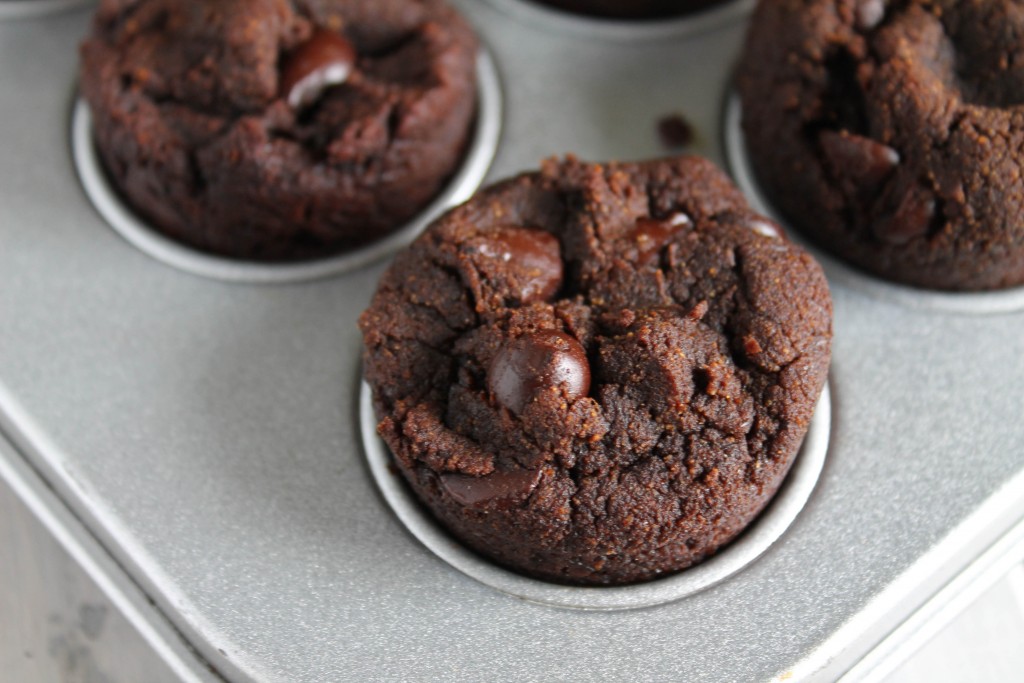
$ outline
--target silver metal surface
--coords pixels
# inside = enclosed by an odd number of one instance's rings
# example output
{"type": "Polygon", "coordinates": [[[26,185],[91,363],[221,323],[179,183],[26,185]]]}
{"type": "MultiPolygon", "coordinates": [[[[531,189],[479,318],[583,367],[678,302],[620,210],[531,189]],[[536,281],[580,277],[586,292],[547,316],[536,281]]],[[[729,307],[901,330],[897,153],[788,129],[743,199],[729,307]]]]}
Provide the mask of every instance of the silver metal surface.
{"type": "Polygon", "coordinates": [[[77,8],[87,4],[91,4],[96,0],[0,0],[0,21],[10,20],[32,19],[55,13],[77,8]]]}
{"type": "Polygon", "coordinates": [[[76,101],[71,122],[71,143],[74,162],[83,186],[97,211],[122,237],[157,260],[190,273],[224,281],[255,284],[269,284],[307,281],[342,274],[374,262],[409,244],[433,220],[446,210],[467,200],[479,186],[492,162],[500,139],[502,99],[501,86],[493,60],[484,48],[480,50],[477,65],[478,107],[474,133],[461,166],[443,190],[422,213],[387,237],[364,247],[325,259],[282,265],[248,262],[216,256],[196,250],[166,237],[142,220],[124,202],[110,183],[93,142],[91,113],[83,100],[76,101]]]}
{"type": "Polygon", "coordinates": [[[685,38],[717,29],[740,20],[752,10],[757,0],[735,0],[711,6],[701,11],[677,18],[623,21],[575,14],[529,0],[487,0],[496,8],[520,21],[538,29],[573,35],[580,38],[632,42],[685,38]]]}
{"type": "MultiPolygon", "coordinates": [[[[156,262],[120,238],[96,215],[74,172],[68,135],[79,40],[89,16],[80,12],[0,25],[0,424],[28,463],[177,629],[226,679],[234,681],[439,680],[756,680],[782,676],[832,681],[959,574],[1024,517],[1024,314],[1010,309],[975,315],[881,298],[841,278],[830,265],[836,314],[830,448],[818,485],[795,522],[760,558],[718,585],[669,604],[629,611],[563,610],[497,592],[447,565],[413,538],[378,494],[363,457],[358,426],[359,334],[355,324],[384,266],[378,263],[333,279],[269,287],[226,283],[193,276],[156,262]]],[[[560,151],[595,160],[646,158],[663,154],[654,126],[661,115],[681,111],[698,129],[697,151],[722,162],[720,107],[744,27],[741,22],[690,36],[624,41],[527,21],[480,0],[459,0],[491,48],[506,91],[503,137],[489,179],[505,177],[560,151]]]]}
{"type": "MultiPolygon", "coordinates": [[[[980,558],[943,587],[912,615],[845,674],[843,681],[883,681],[910,656],[921,647],[930,641],[996,583],[1011,577],[1014,572],[1019,576],[1024,572],[1024,520],[1015,526],[984,552],[980,558]]],[[[1006,675],[995,678],[976,673],[977,680],[1012,680],[1006,675]]],[[[998,663],[1003,653],[995,649],[991,658],[998,663]]],[[[1012,657],[1021,653],[1019,642],[1014,644],[1012,657]]],[[[965,680],[959,675],[948,680],[965,680]]],[[[1019,669],[1012,674],[1018,677],[1023,669],[1019,669]]],[[[1017,609],[1024,609],[1024,602],[1020,602],[1017,609]]],[[[1013,613],[1013,605],[1007,612],[1013,613]]]]}

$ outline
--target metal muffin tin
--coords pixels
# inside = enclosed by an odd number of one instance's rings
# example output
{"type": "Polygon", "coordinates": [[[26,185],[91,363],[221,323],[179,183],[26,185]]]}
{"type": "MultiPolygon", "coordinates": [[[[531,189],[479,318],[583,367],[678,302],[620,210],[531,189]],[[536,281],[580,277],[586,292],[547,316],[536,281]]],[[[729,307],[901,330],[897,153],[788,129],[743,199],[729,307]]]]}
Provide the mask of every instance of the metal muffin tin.
{"type": "MultiPolygon", "coordinates": [[[[87,28],[88,11],[0,23],[0,324],[0,428],[14,449],[0,442],[0,473],[25,498],[185,679],[251,681],[420,680],[757,680],[870,675],[875,665],[958,592],[1024,554],[1024,316],[1009,293],[933,306],[942,296],[888,285],[823,258],[836,305],[836,335],[831,376],[831,434],[823,471],[804,508],[777,541],[741,571],[687,597],[639,610],[568,610],[509,595],[459,572],[412,537],[378,493],[363,453],[359,423],[360,337],[355,324],[385,266],[384,261],[314,282],[262,286],[209,280],[157,262],[120,237],[93,208],[74,169],[70,134],[79,41],[87,28]]],[[[501,141],[487,179],[501,179],[564,151],[595,161],[663,156],[654,125],[665,113],[682,112],[699,131],[694,151],[724,162],[722,104],[745,27],[742,1],[687,20],[633,26],[560,16],[513,0],[458,0],[490,49],[504,88],[501,141]]]]}
{"type": "Polygon", "coordinates": [[[14,20],[41,17],[46,15],[60,12],[89,4],[92,0],[0,0],[0,20],[14,20]]]}

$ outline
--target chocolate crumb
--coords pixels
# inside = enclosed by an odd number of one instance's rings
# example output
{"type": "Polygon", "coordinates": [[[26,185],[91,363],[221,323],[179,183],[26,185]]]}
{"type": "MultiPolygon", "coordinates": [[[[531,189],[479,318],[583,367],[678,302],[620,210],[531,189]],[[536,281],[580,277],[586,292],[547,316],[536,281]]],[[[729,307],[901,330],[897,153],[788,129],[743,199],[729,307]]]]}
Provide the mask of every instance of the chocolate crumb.
{"type": "Polygon", "coordinates": [[[681,114],[675,113],[664,116],[660,119],[657,126],[659,136],[663,146],[672,149],[679,149],[684,148],[692,144],[695,138],[695,132],[693,126],[681,114]]]}

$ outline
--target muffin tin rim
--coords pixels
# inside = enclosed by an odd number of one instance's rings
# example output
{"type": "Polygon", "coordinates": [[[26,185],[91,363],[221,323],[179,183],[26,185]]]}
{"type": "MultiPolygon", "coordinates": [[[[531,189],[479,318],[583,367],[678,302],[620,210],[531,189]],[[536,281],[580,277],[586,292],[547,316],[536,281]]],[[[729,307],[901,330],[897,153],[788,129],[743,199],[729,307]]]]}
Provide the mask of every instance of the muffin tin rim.
{"type": "Polygon", "coordinates": [[[387,257],[410,243],[434,220],[447,210],[467,200],[483,183],[497,154],[502,135],[504,111],[504,95],[500,72],[489,49],[481,42],[476,64],[477,110],[468,147],[458,167],[441,191],[417,216],[382,239],[361,247],[326,258],[292,263],[252,262],[203,252],[164,235],[136,213],[114,188],[106,173],[94,143],[90,108],[80,96],[75,99],[72,107],[70,129],[71,154],[79,182],[93,207],[108,226],[127,242],[151,258],[181,271],[213,280],[244,284],[290,284],[335,277],[358,269],[387,257]]]}
{"type": "Polygon", "coordinates": [[[0,0],[0,21],[14,21],[41,18],[49,15],[72,10],[92,4],[92,0],[0,0]]]}
{"type": "Polygon", "coordinates": [[[746,17],[753,9],[757,0],[725,0],[717,6],[711,6],[688,15],[664,19],[630,20],[602,18],[579,14],[542,5],[529,0],[487,0],[490,5],[505,14],[546,32],[560,33],[581,38],[594,38],[618,42],[635,42],[684,38],[711,31],[746,17]]]}
{"type": "Polygon", "coordinates": [[[367,465],[375,484],[394,516],[419,543],[453,568],[473,579],[503,594],[541,605],[584,611],[620,611],[653,607],[674,602],[706,590],[732,577],[754,562],[782,537],[807,505],[824,469],[832,435],[833,400],[829,380],[824,384],[806,434],[794,461],[779,489],[760,513],[737,537],[713,556],[698,564],[666,577],[643,583],[623,586],[591,587],[562,585],[528,577],[502,567],[467,548],[428,513],[400,474],[391,470],[392,456],[390,450],[376,432],[377,420],[372,404],[372,390],[363,378],[358,391],[360,437],[367,465]]]}
{"type": "Polygon", "coordinates": [[[785,227],[790,237],[794,238],[821,263],[830,279],[839,282],[879,300],[915,309],[955,314],[980,315],[1000,315],[1024,310],[1024,285],[997,290],[948,292],[914,287],[884,280],[880,277],[861,272],[811,243],[776,208],[762,189],[751,166],[742,129],[742,108],[739,94],[731,86],[726,92],[722,118],[722,142],[727,170],[754,210],[773,219],[785,227]]]}

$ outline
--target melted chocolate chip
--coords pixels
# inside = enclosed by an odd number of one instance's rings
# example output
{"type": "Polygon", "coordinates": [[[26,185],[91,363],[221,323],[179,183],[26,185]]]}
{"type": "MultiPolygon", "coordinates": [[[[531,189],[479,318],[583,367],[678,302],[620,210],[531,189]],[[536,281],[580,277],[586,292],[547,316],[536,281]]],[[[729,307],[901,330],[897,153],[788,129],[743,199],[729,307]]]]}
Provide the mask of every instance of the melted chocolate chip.
{"type": "Polygon", "coordinates": [[[497,471],[481,477],[476,477],[459,474],[441,474],[440,480],[446,492],[458,503],[465,506],[473,506],[495,501],[515,501],[525,499],[539,483],[541,470],[523,470],[497,471]]]}
{"type": "Polygon", "coordinates": [[[856,4],[855,11],[855,23],[857,28],[862,31],[868,31],[877,27],[883,19],[885,14],[885,5],[883,0],[861,0],[856,4]]]}
{"type": "Polygon", "coordinates": [[[502,226],[490,233],[488,241],[479,245],[478,251],[485,256],[509,264],[508,268],[513,271],[519,290],[515,293],[522,304],[551,300],[561,287],[564,270],[558,238],[547,232],[539,229],[508,226],[502,226]]]}
{"type": "Polygon", "coordinates": [[[776,223],[767,219],[757,218],[753,218],[746,221],[747,227],[757,233],[763,236],[775,238],[781,238],[785,237],[785,231],[776,223]]]}
{"type": "Polygon", "coordinates": [[[318,28],[308,41],[302,44],[286,57],[281,69],[280,92],[292,108],[298,110],[314,104],[328,88],[342,84],[348,79],[354,68],[357,58],[356,50],[352,43],[344,37],[334,32],[318,28]]]}
{"type": "Polygon", "coordinates": [[[664,219],[644,218],[636,220],[636,226],[631,234],[631,238],[635,242],[638,253],[638,263],[643,266],[649,266],[656,263],[663,248],[683,229],[692,225],[692,220],[684,213],[678,212],[664,219]]]}
{"type": "Polygon", "coordinates": [[[487,373],[488,388],[496,401],[515,414],[520,414],[538,393],[553,387],[560,387],[569,401],[588,395],[590,384],[590,370],[585,351],[576,339],[564,333],[550,330],[542,330],[531,334],[527,334],[510,341],[495,356],[487,373]]]}
{"type": "Polygon", "coordinates": [[[763,236],[778,239],[786,238],[785,230],[775,222],[765,217],[747,212],[742,213],[731,211],[726,211],[715,215],[715,219],[721,224],[733,225],[747,229],[763,236]]]}
{"type": "Polygon", "coordinates": [[[658,122],[658,131],[662,144],[666,147],[671,149],[682,148],[692,144],[695,136],[692,125],[682,116],[678,114],[673,114],[662,117],[658,122]]]}
{"type": "Polygon", "coordinates": [[[876,187],[884,181],[900,162],[900,155],[896,150],[872,139],[846,131],[838,132],[826,130],[820,134],[820,145],[830,172],[837,177],[848,179],[864,190],[876,187]]]}
{"type": "Polygon", "coordinates": [[[828,77],[827,84],[822,103],[824,111],[824,117],[820,122],[836,130],[846,130],[861,134],[866,133],[868,126],[865,93],[858,72],[859,68],[857,58],[846,48],[840,48],[825,59],[824,66],[828,77]]]}
{"type": "Polygon", "coordinates": [[[905,194],[896,210],[890,216],[879,221],[875,225],[875,232],[878,238],[885,242],[895,245],[905,244],[915,238],[924,236],[928,233],[935,215],[936,200],[924,188],[916,187],[905,194]]]}

